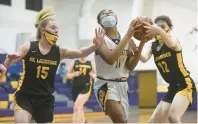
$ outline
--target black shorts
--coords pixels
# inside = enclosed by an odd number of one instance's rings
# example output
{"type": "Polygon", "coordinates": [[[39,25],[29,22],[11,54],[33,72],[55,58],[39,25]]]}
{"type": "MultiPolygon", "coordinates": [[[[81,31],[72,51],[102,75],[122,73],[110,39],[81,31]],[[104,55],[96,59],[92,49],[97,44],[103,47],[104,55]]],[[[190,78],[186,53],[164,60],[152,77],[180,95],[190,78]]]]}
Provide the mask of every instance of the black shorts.
{"type": "Polygon", "coordinates": [[[80,86],[76,85],[73,85],[72,88],[72,98],[73,102],[75,102],[79,94],[81,94],[86,95],[87,99],[88,99],[91,93],[92,88],[92,84],[90,82],[86,82],[88,83],[85,83],[85,85],[78,85],[80,86]]]}
{"type": "Polygon", "coordinates": [[[193,101],[193,99],[195,95],[196,91],[197,93],[196,88],[194,84],[194,82],[190,77],[190,81],[192,82],[192,88],[188,89],[190,88],[184,87],[179,84],[176,86],[170,85],[168,89],[168,91],[164,97],[162,101],[170,103],[172,103],[173,100],[176,94],[178,94],[187,95],[190,102],[190,105],[188,106],[191,106],[193,101]]]}
{"type": "Polygon", "coordinates": [[[41,96],[25,95],[15,95],[15,102],[14,111],[19,110],[25,110],[31,114],[34,119],[37,123],[44,123],[51,122],[53,121],[54,111],[54,102],[55,100],[53,95],[47,96],[41,96]]]}

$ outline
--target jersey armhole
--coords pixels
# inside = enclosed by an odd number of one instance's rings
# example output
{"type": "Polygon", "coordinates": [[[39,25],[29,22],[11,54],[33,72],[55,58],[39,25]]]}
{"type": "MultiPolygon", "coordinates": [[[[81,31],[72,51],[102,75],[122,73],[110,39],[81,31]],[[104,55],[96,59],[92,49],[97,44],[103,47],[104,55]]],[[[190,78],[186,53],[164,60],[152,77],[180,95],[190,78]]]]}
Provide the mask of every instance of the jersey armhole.
{"type": "Polygon", "coordinates": [[[26,56],[23,57],[22,59],[25,59],[26,57],[27,55],[28,57],[32,51],[36,51],[36,47],[37,41],[28,41],[30,42],[30,46],[28,52],[27,52],[26,56]]]}

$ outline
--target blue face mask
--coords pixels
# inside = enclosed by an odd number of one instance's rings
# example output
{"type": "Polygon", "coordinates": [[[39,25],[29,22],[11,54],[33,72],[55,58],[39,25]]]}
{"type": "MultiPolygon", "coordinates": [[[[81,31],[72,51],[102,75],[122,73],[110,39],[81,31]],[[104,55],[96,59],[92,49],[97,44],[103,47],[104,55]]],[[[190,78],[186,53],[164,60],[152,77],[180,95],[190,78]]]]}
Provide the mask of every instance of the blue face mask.
{"type": "Polygon", "coordinates": [[[116,25],[117,21],[115,17],[113,16],[107,16],[103,18],[102,17],[101,24],[103,27],[114,27],[116,25]]]}

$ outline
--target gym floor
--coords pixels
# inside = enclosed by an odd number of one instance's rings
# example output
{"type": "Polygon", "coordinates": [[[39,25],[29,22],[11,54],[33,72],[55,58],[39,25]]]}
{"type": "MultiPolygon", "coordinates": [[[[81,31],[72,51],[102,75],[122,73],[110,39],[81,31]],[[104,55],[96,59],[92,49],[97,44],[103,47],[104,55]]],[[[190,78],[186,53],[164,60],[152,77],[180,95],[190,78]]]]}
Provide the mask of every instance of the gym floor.
{"type": "MultiPolygon", "coordinates": [[[[154,109],[140,109],[137,107],[130,107],[129,112],[129,118],[128,123],[147,123],[154,109]]],[[[88,123],[112,123],[108,116],[105,116],[103,112],[88,112],[84,114],[86,115],[85,116],[88,121],[88,123]]],[[[187,111],[181,119],[182,123],[197,123],[197,111],[187,111]]],[[[72,114],[56,114],[54,117],[54,123],[71,123],[72,121],[72,114]]],[[[0,123],[14,123],[14,117],[0,117],[0,123]]],[[[34,122],[33,120],[32,122],[34,122]]]]}
{"type": "MultiPolygon", "coordinates": [[[[151,115],[154,110],[155,109],[138,109],[138,107],[130,107],[129,112],[129,118],[128,123],[147,123],[151,115]]],[[[104,113],[98,113],[92,114],[87,113],[86,116],[86,117],[88,121],[88,123],[111,123],[111,121],[108,116],[105,116],[104,113]]],[[[182,123],[197,123],[197,111],[187,111],[182,118],[182,123]]],[[[54,120],[55,124],[57,121],[57,123],[62,122],[62,123],[64,122],[71,123],[71,119],[68,118],[68,120],[62,119],[64,120],[56,119],[54,120]]]]}

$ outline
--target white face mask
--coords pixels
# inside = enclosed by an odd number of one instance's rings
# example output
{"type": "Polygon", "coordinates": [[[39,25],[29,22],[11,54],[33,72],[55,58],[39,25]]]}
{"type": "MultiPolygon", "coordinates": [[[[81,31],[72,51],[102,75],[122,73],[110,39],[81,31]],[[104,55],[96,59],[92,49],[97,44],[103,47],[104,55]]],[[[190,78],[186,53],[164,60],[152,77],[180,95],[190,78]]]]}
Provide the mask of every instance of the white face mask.
{"type": "Polygon", "coordinates": [[[115,17],[113,16],[107,16],[103,18],[102,17],[101,24],[102,26],[107,27],[114,27],[116,25],[117,21],[115,17]]]}

